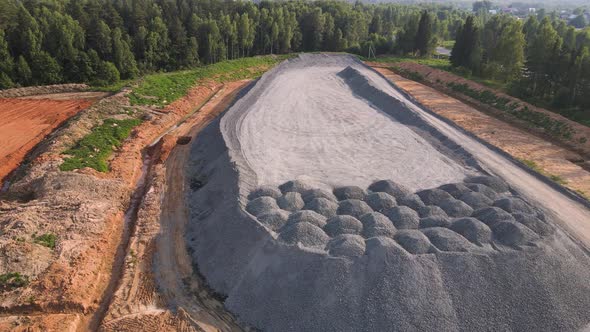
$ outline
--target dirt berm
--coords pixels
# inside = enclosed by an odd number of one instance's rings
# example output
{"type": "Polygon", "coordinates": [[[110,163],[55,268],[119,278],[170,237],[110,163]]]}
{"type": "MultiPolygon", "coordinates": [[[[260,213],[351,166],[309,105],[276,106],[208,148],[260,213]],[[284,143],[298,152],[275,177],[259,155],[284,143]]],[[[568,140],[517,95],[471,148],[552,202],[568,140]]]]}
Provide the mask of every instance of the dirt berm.
{"type": "Polygon", "coordinates": [[[267,331],[574,331],[590,326],[590,258],[587,251],[562,230],[563,223],[588,220],[589,211],[500,154],[412,103],[397,88],[353,57],[341,55],[302,55],[268,71],[240,100],[193,139],[187,173],[187,203],[191,215],[186,239],[193,253],[193,263],[214,290],[226,296],[225,305],[243,324],[267,331]]]}

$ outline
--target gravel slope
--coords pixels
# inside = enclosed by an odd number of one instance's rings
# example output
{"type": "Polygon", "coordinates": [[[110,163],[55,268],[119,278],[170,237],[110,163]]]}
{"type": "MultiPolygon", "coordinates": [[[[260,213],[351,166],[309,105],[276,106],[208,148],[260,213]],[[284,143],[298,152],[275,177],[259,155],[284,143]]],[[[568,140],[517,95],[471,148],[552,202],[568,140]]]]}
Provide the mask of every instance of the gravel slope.
{"type": "Polygon", "coordinates": [[[344,67],[351,66],[380,83],[379,88],[391,94],[396,93],[387,83],[368,68],[348,57],[330,57],[304,56],[306,61],[293,61],[283,65],[270,77],[265,78],[253,89],[259,94],[255,100],[245,99],[234,108],[249,110],[224,119],[228,128],[224,135],[236,135],[245,161],[255,173],[259,184],[278,185],[287,181],[300,178],[312,182],[334,185],[352,184],[366,186],[376,179],[392,179],[414,190],[427,188],[462,179],[467,171],[463,166],[440,153],[422,137],[400,122],[390,121],[388,114],[368,103],[365,99],[354,94],[348,83],[338,75],[344,67]]]}
{"type": "MultiPolygon", "coordinates": [[[[288,61],[267,73],[222,116],[201,132],[194,141],[187,170],[190,223],[186,238],[193,255],[193,262],[214,290],[227,296],[225,304],[243,323],[268,331],[351,331],[404,330],[471,331],[475,330],[572,331],[588,326],[590,301],[590,256],[556,226],[556,214],[537,204],[537,196],[524,189],[520,175],[544,190],[545,184],[522,171],[510,161],[412,104],[383,78],[349,56],[304,55],[288,61]],[[497,177],[472,177],[493,174],[497,177]]],[[[577,206],[571,215],[587,213],[577,206]]]]}

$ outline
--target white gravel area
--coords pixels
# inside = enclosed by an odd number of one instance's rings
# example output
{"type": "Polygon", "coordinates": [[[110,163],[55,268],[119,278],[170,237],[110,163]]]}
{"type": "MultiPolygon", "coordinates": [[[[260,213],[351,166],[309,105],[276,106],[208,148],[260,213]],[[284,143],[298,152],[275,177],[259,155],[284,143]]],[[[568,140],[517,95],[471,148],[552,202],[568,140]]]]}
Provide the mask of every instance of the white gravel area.
{"type": "MultiPolygon", "coordinates": [[[[377,179],[391,179],[413,190],[434,187],[444,183],[460,181],[468,171],[463,166],[439,152],[421,136],[408,127],[354,94],[350,87],[338,73],[348,67],[354,68],[371,79],[373,84],[392,96],[398,93],[384,79],[351,57],[345,56],[333,56],[303,55],[299,61],[291,61],[278,70],[281,75],[276,75],[253,88],[263,90],[253,102],[237,103],[230,111],[242,114],[238,126],[228,125],[228,129],[235,130],[245,161],[255,173],[259,184],[277,185],[295,179],[324,183],[331,186],[354,185],[365,187],[377,179]]],[[[226,120],[233,120],[237,117],[230,117],[226,120]]]]}

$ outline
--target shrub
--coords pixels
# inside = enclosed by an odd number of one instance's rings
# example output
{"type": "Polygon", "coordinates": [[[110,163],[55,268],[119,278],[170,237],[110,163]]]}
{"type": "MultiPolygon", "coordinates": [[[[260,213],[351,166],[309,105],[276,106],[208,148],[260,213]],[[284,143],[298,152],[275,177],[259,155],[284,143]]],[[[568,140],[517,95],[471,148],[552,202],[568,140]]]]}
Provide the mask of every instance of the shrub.
{"type": "Polygon", "coordinates": [[[56,245],[56,235],[49,233],[48,233],[38,236],[34,236],[34,243],[36,243],[42,245],[51,249],[54,249],[56,245]]]}
{"type": "Polygon", "coordinates": [[[0,274],[0,291],[5,291],[26,286],[29,282],[28,276],[21,274],[17,272],[8,272],[10,273],[0,274]]]}
{"type": "Polygon", "coordinates": [[[568,124],[562,121],[554,119],[547,114],[529,109],[528,106],[524,106],[505,97],[497,96],[493,91],[485,89],[483,90],[476,90],[471,88],[466,84],[450,82],[446,85],[455,91],[468,96],[485,104],[507,113],[519,119],[529,123],[535,127],[543,130],[551,136],[568,140],[573,138],[574,132],[573,128],[568,124]]]}

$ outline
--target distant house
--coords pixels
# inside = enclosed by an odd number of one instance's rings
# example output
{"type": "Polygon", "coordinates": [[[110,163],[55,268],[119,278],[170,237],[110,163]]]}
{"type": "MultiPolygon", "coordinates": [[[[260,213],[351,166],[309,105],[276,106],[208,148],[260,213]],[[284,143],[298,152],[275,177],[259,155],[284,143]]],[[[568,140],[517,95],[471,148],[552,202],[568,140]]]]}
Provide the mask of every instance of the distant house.
{"type": "Polygon", "coordinates": [[[488,12],[493,15],[497,14],[497,10],[493,9],[489,10],[488,12]]]}
{"type": "Polygon", "coordinates": [[[536,12],[536,8],[528,8],[529,13],[535,13],[536,12]]]}

